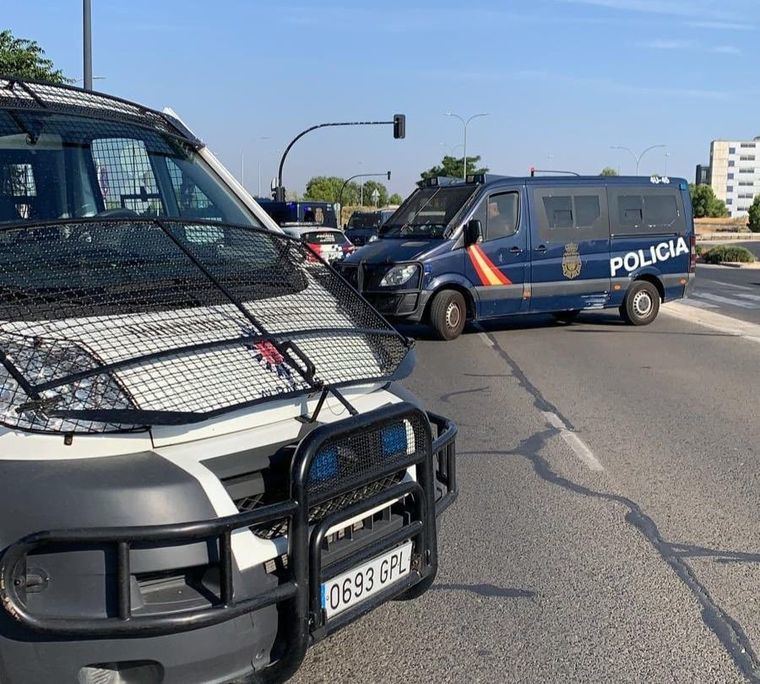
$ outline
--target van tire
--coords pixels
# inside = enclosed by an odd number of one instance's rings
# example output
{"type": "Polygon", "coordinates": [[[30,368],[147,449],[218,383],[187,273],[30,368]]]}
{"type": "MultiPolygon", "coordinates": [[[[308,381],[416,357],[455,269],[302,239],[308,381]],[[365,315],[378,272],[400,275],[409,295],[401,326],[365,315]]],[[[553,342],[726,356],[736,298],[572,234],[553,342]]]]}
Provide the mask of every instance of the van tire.
{"type": "Polygon", "coordinates": [[[655,285],[647,281],[640,280],[634,282],[628,290],[623,303],[620,308],[621,317],[628,325],[641,326],[648,325],[654,321],[658,314],[660,306],[660,295],[655,285]]]}
{"type": "Polygon", "coordinates": [[[580,313],[580,310],[570,310],[566,311],[553,312],[553,315],[556,321],[567,324],[573,323],[577,318],[580,313]]]}
{"type": "Polygon", "coordinates": [[[453,340],[461,334],[465,326],[467,309],[465,300],[462,294],[454,290],[443,290],[435,295],[430,308],[429,322],[441,340],[453,340]]]}

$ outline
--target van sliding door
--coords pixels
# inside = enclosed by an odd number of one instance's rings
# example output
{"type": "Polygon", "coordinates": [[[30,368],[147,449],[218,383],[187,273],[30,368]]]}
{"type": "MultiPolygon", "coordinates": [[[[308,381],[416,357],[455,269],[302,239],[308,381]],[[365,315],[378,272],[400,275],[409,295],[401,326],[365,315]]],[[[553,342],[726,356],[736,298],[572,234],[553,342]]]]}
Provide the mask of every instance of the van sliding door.
{"type": "Polygon", "coordinates": [[[531,253],[532,288],[530,310],[535,312],[598,308],[604,307],[608,300],[610,289],[609,254],[610,245],[607,195],[604,187],[586,187],[564,184],[557,186],[536,187],[532,190],[531,253]]]}

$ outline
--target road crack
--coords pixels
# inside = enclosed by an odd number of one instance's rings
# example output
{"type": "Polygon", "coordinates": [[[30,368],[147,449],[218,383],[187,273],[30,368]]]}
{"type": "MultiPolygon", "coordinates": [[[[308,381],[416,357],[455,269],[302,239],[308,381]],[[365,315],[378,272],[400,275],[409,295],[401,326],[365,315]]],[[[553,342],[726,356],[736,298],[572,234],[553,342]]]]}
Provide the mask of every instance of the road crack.
{"type": "MultiPolygon", "coordinates": [[[[477,451],[470,454],[487,455],[519,456],[529,461],[538,477],[548,483],[579,495],[621,505],[626,509],[625,521],[639,532],[670,568],[700,606],[702,622],[712,632],[743,675],[751,682],[760,682],[760,663],[749,638],[740,624],[718,604],[698,578],[691,567],[684,559],[684,545],[664,539],[656,523],[642,508],[640,504],[625,496],[597,491],[573,481],[555,472],[547,460],[540,455],[548,440],[561,434],[557,428],[548,425],[546,429],[522,441],[514,451],[477,451]]],[[[494,349],[509,367],[518,383],[533,397],[535,406],[542,412],[552,411],[568,425],[572,424],[556,407],[543,397],[541,393],[492,335],[488,334],[494,349]]]]}

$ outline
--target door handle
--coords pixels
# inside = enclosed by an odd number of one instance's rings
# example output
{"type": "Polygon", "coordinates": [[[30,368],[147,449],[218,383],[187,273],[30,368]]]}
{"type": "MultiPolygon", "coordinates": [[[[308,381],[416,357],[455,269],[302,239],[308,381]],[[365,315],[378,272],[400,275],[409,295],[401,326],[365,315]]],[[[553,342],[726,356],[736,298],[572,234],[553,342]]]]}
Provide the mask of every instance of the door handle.
{"type": "Polygon", "coordinates": [[[514,246],[509,249],[510,253],[515,254],[519,254],[523,251],[522,250],[521,248],[517,246],[514,246]]]}
{"type": "Polygon", "coordinates": [[[535,251],[542,253],[546,252],[547,250],[547,246],[542,244],[535,248],[535,251]]]}

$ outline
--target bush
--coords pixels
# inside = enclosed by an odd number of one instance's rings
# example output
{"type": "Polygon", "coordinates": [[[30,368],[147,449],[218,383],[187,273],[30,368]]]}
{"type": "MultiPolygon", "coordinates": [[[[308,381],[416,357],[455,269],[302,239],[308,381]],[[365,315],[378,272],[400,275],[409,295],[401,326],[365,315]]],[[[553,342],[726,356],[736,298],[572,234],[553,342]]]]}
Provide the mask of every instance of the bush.
{"type": "Polygon", "coordinates": [[[755,261],[754,255],[747,249],[741,246],[727,245],[719,245],[702,254],[705,262],[714,264],[718,264],[724,262],[734,262],[751,263],[755,261]]]}
{"type": "Polygon", "coordinates": [[[760,232],[760,195],[757,195],[749,209],[749,219],[748,226],[751,232],[760,232]]]}
{"type": "Polygon", "coordinates": [[[702,256],[705,251],[705,249],[703,245],[699,244],[697,244],[695,248],[697,256],[702,256]]]}

